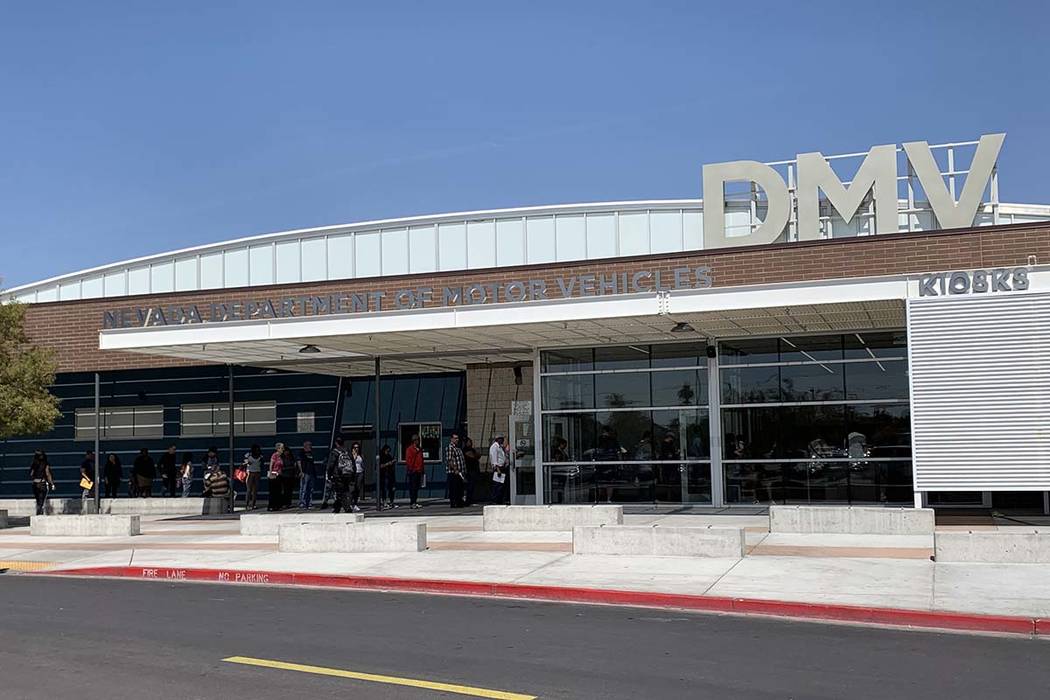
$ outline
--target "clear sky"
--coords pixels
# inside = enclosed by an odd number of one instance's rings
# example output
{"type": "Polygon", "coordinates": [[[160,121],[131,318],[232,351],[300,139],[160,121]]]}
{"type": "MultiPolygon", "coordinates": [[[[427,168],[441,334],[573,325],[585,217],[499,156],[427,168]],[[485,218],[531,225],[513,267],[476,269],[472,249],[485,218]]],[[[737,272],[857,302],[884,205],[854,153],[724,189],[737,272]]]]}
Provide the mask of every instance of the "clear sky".
{"type": "Polygon", "coordinates": [[[736,159],[777,160],[815,149],[831,155],[904,140],[952,141],[1000,130],[1009,134],[999,163],[1002,200],[1050,203],[1046,161],[1050,138],[1050,3],[1029,2],[642,2],[330,2],[294,1],[64,2],[8,0],[0,8],[0,270],[5,287],[152,252],[284,229],[457,210],[609,199],[699,197],[701,164],[736,159]]]}

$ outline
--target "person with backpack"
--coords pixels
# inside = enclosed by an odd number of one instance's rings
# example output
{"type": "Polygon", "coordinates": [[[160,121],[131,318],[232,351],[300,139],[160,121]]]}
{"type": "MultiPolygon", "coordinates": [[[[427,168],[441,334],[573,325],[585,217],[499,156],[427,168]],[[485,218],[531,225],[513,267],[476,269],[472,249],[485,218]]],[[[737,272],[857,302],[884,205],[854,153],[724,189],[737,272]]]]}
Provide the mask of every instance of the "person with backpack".
{"type": "Polygon", "coordinates": [[[333,513],[338,513],[342,510],[351,512],[350,494],[355,474],[354,463],[349,452],[345,446],[343,438],[340,436],[336,438],[334,446],[329,455],[326,471],[328,477],[332,483],[334,491],[334,504],[333,513]]]}

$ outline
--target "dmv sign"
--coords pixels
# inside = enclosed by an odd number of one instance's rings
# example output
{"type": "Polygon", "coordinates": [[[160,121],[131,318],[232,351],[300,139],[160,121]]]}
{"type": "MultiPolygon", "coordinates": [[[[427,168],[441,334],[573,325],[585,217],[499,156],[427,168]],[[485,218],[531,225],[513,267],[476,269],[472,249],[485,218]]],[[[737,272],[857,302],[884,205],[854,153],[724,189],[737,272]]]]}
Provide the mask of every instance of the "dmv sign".
{"type": "MultiPolygon", "coordinates": [[[[820,219],[821,192],[830,207],[848,223],[871,194],[874,212],[873,233],[893,233],[899,231],[897,145],[873,146],[867,153],[851,182],[845,186],[821,152],[804,153],[797,156],[797,185],[792,189],[775,167],[755,161],[743,160],[703,166],[704,227],[705,249],[772,243],[784,233],[793,211],[797,212],[798,240],[816,240],[821,238],[820,219]],[[751,183],[764,191],[768,207],[765,217],[748,235],[727,236],[725,222],[725,185],[730,182],[751,183]]],[[[992,176],[1006,134],[981,135],[969,167],[962,191],[957,200],[947,185],[927,141],[908,142],[902,145],[910,170],[920,185],[940,228],[958,228],[972,226],[982,203],[982,198],[992,176]]],[[[960,173],[948,173],[953,178],[960,173]]]]}

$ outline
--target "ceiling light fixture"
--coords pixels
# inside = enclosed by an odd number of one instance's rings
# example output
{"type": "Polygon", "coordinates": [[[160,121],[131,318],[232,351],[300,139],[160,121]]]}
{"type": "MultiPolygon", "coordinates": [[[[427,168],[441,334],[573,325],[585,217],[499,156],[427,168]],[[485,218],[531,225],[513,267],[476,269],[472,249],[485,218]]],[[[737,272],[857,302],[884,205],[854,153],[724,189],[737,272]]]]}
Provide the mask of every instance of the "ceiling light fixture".
{"type": "Polygon", "coordinates": [[[298,352],[302,354],[314,354],[322,352],[316,345],[308,344],[300,348],[298,352]]]}
{"type": "Polygon", "coordinates": [[[691,325],[685,322],[677,322],[670,330],[671,333],[679,333],[694,332],[695,330],[691,325]]]}

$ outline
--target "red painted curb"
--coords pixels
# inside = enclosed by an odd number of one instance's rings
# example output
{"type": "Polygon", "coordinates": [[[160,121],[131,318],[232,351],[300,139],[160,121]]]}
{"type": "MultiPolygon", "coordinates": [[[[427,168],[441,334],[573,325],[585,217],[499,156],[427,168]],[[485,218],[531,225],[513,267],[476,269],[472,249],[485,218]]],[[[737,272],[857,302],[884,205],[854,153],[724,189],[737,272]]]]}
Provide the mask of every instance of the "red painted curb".
{"type": "Polygon", "coordinates": [[[935,629],[1021,634],[1033,636],[1050,636],[1050,620],[1037,618],[914,610],[832,604],[825,604],[633,591],[500,583],[283,572],[159,567],[136,567],[111,566],[40,571],[31,575],[86,577],[101,577],[264,585],[292,585],[525,599],[558,602],[590,603],[772,616],[808,620],[849,622],[935,629]]]}

